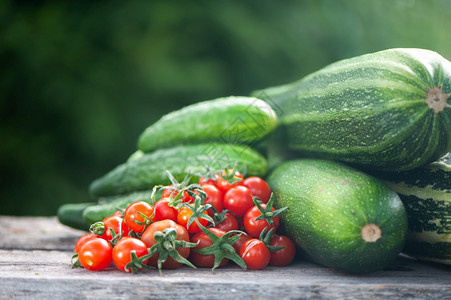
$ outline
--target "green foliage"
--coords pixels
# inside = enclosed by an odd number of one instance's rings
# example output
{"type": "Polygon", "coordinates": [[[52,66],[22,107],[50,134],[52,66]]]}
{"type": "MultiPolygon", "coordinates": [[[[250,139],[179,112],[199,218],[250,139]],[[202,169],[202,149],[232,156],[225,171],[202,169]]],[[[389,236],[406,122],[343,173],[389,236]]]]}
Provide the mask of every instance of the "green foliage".
{"type": "Polygon", "coordinates": [[[419,47],[434,50],[451,60],[451,41],[448,30],[451,26],[451,2],[447,0],[417,1],[411,0],[360,1],[356,0],[253,1],[29,1],[0,1],[0,214],[53,215],[62,203],[85,202],[89,199],[87,188],[91,181],[122,162],[136,150],[137,139],[142,130],[155,121],[163,114],[198,101],[233,95],[247,95],[253,90],[293,81],[336,60],[392,47],[419,47]]]}

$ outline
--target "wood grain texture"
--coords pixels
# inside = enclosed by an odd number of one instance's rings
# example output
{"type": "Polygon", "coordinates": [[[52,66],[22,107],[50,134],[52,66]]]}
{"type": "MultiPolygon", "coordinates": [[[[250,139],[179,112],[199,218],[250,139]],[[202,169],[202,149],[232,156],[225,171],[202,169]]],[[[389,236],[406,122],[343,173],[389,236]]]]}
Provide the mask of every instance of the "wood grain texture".
{"type": "Polygon", "coordinates": [[[176,270],[163,270],[162,276],[155,270],[147,270],[135,275],[121,272],[113,266],[102,272],[90,272],[84,269],[71,269],[70,264],[73,246],[76,240],[83,232],[71,229],[57,223],[56,218],[26,218],[0,217],[0,225],[3,230],[3,238],[0,242],[0,299],[47,299],[52,297],[56,299],[122,299],[126,298],[139,299],[178,299],[182,298],[193,299],[312,299],[451,299],[451,267],[417,261],[400,256],[395,263],[385,270],[364,275],[355,276],[345,274],[311,263],[299,258],[290,266],[283,268],[268,267],[260,271],[245,271],[234,265],[216,270],[214,274],[208,269],[192,269],[186,266],[176,270]]]}

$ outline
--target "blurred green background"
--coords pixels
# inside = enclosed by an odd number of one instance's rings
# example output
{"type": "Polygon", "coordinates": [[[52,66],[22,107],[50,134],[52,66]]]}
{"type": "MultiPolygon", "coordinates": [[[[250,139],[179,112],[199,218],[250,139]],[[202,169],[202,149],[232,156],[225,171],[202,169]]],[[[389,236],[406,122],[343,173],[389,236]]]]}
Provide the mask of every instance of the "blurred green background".
{"type": "Polygon", "coordinates": [[[242,1],[20,1],[2,0],[0,4],[0,215],[53,215],[62,203],[89,201],[88,188],[90,182],[124,161],[136,148],[136,142],[140,133],[163,114],[193,102],[231,95],[247,95],[253,90],[294,81],[336,60],[394,47],[416,47],[434,50],[451,60],[451,0],[378,0],[242,1]]]}

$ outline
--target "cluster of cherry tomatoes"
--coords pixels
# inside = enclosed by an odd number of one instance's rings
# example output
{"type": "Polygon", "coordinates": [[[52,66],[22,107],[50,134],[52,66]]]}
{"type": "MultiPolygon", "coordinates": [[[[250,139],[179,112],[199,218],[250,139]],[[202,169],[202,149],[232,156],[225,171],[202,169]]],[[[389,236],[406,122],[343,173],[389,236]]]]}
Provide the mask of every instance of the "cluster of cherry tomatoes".
{"type": "Polygon", "coordinates": [[[240,172],[232,169],[226,169],[221,172],[200,178],[198,184],[189,184],[189,177],[179,184],[169,173],[172,184],[168,186],[156,186],[151,201],[136,201],[127,206],[125,210],[119,210],[113,215],[92,225],[90,232],[79,238],[75,245],[74,266],[80,266],[93,271],[103,270],[113,263],[119,270],[135,273],[144,268],[173,269],[186,265],[194,268],[199,267],[215,268],[224,266],[231,260],[242,268],[256,270],[265,268],[269,264],[275,266],[287,266],[295,257],[295,245],[289,237],[275,233],[279,223],[279,213],[286,208],[276,210],[272,205],[272,194],[269,186],[262,178],[253,176],[244,178],[240,172]]]}

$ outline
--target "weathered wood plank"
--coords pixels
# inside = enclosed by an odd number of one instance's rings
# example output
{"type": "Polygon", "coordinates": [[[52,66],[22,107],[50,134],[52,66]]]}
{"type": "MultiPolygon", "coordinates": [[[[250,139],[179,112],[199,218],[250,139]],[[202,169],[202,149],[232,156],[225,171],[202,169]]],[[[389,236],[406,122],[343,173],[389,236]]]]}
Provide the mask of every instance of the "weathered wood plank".
{"type": "Polygon", "coordinates": [[[0,216],[0,228],[2,228],[2,237],[0,240],[0,249],[41,249],[56,250],[71,251],[73,250],[76,239],[85,233],[85,232],[68,227],[59,223],[56,217],[24,217],[0,216]]]}
{"type": "Polygon", "coordinates": [[[162,276],[155,270],[147,270],[135,275],[121,272],[113,266],[102,272],[90,272],[84,269],[70,269],[71,252],[35,250],[0,250],[0,292],[15,298],[25,298],[32,295],[41,298],[53,297],[82,298],[115,297],[122,298],[127,296],[136,297],[149,297],[176,298],[181,296],[199,299],[227,299],[233,297],[267,299],[277,297],[288,298],[304,298],[318,297],[332,299],[355,298],[366,298],[377,299],[389,297],[391,298],[444,299],[451,296],[451,274],[448,269],[423,263],[418,263],[409,259],[399,258],[392,270],[382,271],[366,275],[355,276],[343,274],[299,259],[291,266],[284,268],[269,267],[261,271],[245,271],[235,266],[231,266],[217,270],[213,275],[209,269],[193,270],[187,267],[176,270],[164,270],[162,276]]]}
{"type": "Polygon", "coordinates": [[[284,268],[269,267],[260,271],[245,271],[233,265],[217,270],[213,275],[209,269],[193,269],[186,267],[175,270],[164,270],[162,276],[155,270],[147,270],[135,275],[121,272],[113,266],[102,272],[90,272],[84,269],[70,269],[70,262],[74,242],[83,232],[71,229],[58,224],[56,218],[22,218],[0,217],[0,226],[4,229],[11,229],[10,233],[5,232],[4,238],[0,242],[0,298],[32,299],[57,298],[71,299],[126,298],[161,298],[228,299],[232,298],[253,299],[298,299],[315,298],[338,299],[451,299],[451,268],[448,266],[419,262],[401,256],[391,267],[384,270],[364,275],[348,275],[299,259],[289,266],[284,268]],[[33,228],[29,228],[16,226],[17,222],[23,224],[34,224],[33,228]]]}

